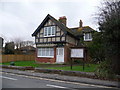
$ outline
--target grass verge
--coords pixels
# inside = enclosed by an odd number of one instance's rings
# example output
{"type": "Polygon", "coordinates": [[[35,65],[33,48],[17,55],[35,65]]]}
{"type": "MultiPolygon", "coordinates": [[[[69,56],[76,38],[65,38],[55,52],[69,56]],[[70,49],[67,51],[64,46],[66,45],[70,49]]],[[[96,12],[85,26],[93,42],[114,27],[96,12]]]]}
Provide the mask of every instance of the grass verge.
{"type": "Polygon", "coordinates": [[[84,70],[83,71],[83,66],[79,65],[75,66],[75,64],[72,68],[72,70],[71,69],[71,67],[70,66],[58,67],[49,67],[46,69],[50,69],[63,70],[72,71],[76,71],[87,72],[94,72],[96,69],[98,65],[92,64],[88,65],[90,66],[86,65],[85,66],[84,70]]]}
{"type": "MultiPolygon", "coordinates": [[[[36,64],[35,61],[15,61],[14,64],[15,62],[15,66],[30,66],[35,67],[39,67],[39,64],[36,64]]],[[[4,65],[10,65],[10,62],[6,62],[8,63],[1,63],[4,65]]]]}
{"type": "MultiPolygon", "coordinates": [[[[86,63],[84,70],[83,71],[83,66],[81,65],[73,65],[72,70],[70,69],[72,68],[68,65],[56,64],[48,64],[44,63],[38,64],[34,61],[15,61],[15,66],[28,66],[37,67],[49,69],[63,70],[69,71],[75,71],[88,72],[94,72],[96,69],[98,65],[96,64],[91,64],[87,65],[86,63]]],[[[6,62],[8,63],[1,63],[4,65],[10,65],[10,62],[6,62]]]]}

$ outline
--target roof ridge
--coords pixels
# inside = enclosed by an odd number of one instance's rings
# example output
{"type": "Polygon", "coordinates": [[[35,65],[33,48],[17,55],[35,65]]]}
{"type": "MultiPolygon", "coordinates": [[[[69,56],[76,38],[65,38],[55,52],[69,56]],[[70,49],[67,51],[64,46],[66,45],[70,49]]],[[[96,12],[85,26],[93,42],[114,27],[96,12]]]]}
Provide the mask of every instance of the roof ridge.
{"type": "Polygon", "coordinates": [[[68,27],[64,25],[59,21],[49,14],[48,14],[42,22],[35,31],[32,35],[33,36],[35,36],[40,29],[44,24],[46,21],[47,20],[49,19],[47,18],[51,19],[55,24],[56,22],[56,25],[66,33],[70,34],[71,35],[76,38],[77,38],[74,32],[71,31],[68,27]]]}

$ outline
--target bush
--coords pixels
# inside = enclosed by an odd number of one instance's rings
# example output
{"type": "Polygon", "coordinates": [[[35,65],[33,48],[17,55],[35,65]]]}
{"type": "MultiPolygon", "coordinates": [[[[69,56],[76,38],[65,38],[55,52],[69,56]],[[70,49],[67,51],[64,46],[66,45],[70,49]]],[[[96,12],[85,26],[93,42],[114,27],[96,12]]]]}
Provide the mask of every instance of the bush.
{"type": "Polygon", "coordinates": [[[72,62],[75,64],[83,64],[83,60],[81,59],[76,59],[72,62]]]}
{"type": "Polygon", "coordinates": [[[104,39],[102,39],[105,52],[105,59],[106,57],[108,61],[110,57],[111,62],[112,60],[111,66],[113,70],[114,73],[120,75],[120,64],[119,66],[120,60],[119,61],[120,51],[120,0],[105,0],[100,8],[98,15],[97,13],[98,17],[99,30],[102,34],[102,38],[104,39]]]}
{"type": "Polygon", "coordinates": [[[102,62],[101,62],[97,68],[95,72],[96,76],[100,78],[109,79],[113,79],[114,77],[114,73],[112,72],[111,63],[110,61],[106,60],[102,62]]]}
{"type": "Polygon", "coordinates": [[[102,33],[98,32],[94,32],[93,37],[93,41],[91,42],[87,45],[88,49],[88,52],[92,60],[92,62],[99,62],[104,61],[105,57],[104,49],[102,41],[102,33]]]}

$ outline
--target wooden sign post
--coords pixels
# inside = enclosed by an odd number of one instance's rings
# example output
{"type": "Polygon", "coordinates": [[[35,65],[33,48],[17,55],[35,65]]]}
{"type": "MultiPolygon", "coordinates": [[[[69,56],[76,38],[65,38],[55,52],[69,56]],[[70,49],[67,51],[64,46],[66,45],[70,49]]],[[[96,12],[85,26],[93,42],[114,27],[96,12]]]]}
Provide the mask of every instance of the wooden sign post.
{"type": "Polygon", "coordinates": [[[85,47],[71,47],[71,70],[72,68],[72,61],[75,59],[83,59],[83,72],[85,67],[86,56],[85,47]]]}
{"type": "Polygon", "coordinates": [[[72,69],[72,62],[73,60],[71,58],[71,71],[72,69]]]}

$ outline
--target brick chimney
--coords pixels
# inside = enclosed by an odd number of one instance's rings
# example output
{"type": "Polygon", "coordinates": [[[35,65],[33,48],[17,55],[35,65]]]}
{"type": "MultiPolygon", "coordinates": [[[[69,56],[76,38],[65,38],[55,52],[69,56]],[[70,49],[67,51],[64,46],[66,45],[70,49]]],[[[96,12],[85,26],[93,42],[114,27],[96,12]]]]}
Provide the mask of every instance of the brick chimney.
{"type": "Polygon", "coordinates": [[[79,26],[80,27],[84,26],[83,25],[82,19],[81,21],[80,19],[79,26]]]}
{"type": "Polygon", "coordinates": [[[62,23],[66,26],[67,22],[67,18],[64,16],[60,17],[59,16],[59,21],[62,23]]]}

